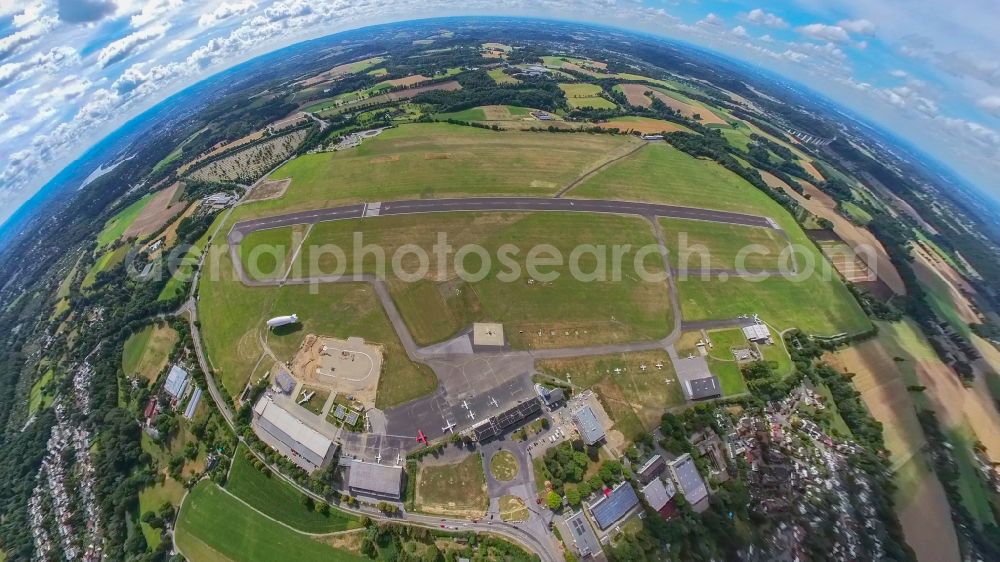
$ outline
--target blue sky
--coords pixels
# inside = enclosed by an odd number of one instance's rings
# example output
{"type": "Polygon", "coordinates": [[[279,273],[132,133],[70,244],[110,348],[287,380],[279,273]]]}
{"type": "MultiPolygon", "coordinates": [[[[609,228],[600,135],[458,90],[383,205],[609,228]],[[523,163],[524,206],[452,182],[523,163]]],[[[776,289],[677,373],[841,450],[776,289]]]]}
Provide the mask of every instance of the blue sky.
{"type": "Polygon", "coordinates": [[[785,2],[682,0],[465,0],[456,3],[439,0],[0,0],[0,222],[8,216],[59,170],[130,117],[200,79],[252,57],[301,40],[373,23],[447,15],[522,15],[591,21],[652,33],[697,44],[764,67],[810,86],[914,143],[947,164],[996,199],[1000,199],[1000,51],[1000,12],[987,0],[955,0],[946,4],[930,0],[800,0],[785,2]]]}

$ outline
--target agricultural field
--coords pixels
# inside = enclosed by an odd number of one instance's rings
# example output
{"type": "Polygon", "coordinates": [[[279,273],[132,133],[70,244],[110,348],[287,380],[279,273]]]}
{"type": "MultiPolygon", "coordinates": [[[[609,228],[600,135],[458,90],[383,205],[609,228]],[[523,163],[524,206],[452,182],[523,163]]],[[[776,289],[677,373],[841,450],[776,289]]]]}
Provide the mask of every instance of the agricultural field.
{"type": "Polygon", "coordinates": [[[168,326],[152,324],[131,335],[124,344],[122,356],[122,368],[126,376],[138,376],[151,383],[155,382],[158,375],[163,371],[178,340],[178,333],[168,326]]]}
{"type": "MultiPolygon", "coordinates": [[[[337,270],[334,254],[312,250],[328,243],[341,247],[350,266],[345,273],[354,273],[354,235],[360,232],[364,244],[376,244],[391,258],[400,247],[413,243],[431,253],[440,233],[446,233],[448,243],[458,249],[467,244],[479,244],[491,257],[484,280],[468,283],[458,278],[452,260],[447,269],[439,272],[437,263],[415,283],[392,276],[388,279],[391,292],[417,343],[426,344],[444,340],[474,321],[489,320],[506,322],[509,343],[516,348],[554,347],[621,341],[652,340],[664,337],[672,320],[666,284],[656,281],[643,281],[630,271],[638,248],[655,243],[650,225],[640,218],[572,213],[436,213],[432,220],[420,215],[391,216],[359,221],[338,221],[316,224],[292,268],[293,276],[300,271],[327,275],[337,270]],[[623,254],[621,281],[613,280],[610,250],[606,257],[606,278],[578,281],[573,277],[569,258],[574,248],[582,244],[631,245],[623,254]],[[540,279],[529,282],[524,260],[530,249],[541,244],[550,244],[562,254],[564,263],[539,270],[557,276],[548,282],[540,279]],[[510,256],[518,265],[519,274],[506,282],[503,273],[513,269],[498,261],[499,247],[512,243],[519,252],[510,256]]],[[[579,256],[579,272],[593,272],[598,266],[597,257],[589,253],[579,256]]],[[[650,273],[664,271],[659,254],[647,254],[643,263],[650,273]]],[[[378,271],[375,254],[367,253],[360,271],[373,274],[378,271]]],[[[401,261],[403,273],[414,271],[420,265],[412,253],[401,261]]],[[[481,268],[481,257],[467,258],[465,268],[472,274],[481,268]]]]}
{"type": "Polygon", "coordinates": [[[97,244],[99,248],[106,246],[119,239],[151,200],[154,195],[148,194],[126,207],[106,222],[104,227],[97,237],[97,244]]]}
{"type": "Polygon", "coordinates": [[[193,268],[201,254],[209,238],[225,217],[225,213],[219,213],[203,236],[198,239],[181,259],[179,264],[174,271],[164,272],[171,275],[158,296],[158,301],[168,300],[182,294],[194,274],[193,268]]]}
{"type": "Polygon", "coordinates": [[[305,496],[280,477],[269,471],[264,472],[256,468],[247,458],[250,453],[246,447],[242,445],[236,451],[225,487],[227,491],[258,511],[300,531],[310,533],[327,533],[347,530],[360,527],[360,523],[356,517],[331,507],[329,514],[325,515],[316,510],[307,508],[304,504],[305,496]]]}
{"type": "Polygon", "coordinates": [[[688,128],[678,124],[667,121],[645,117],[629,116],[623,116],[608,120],[599,124],[600,127],[606,129],[618,129],[622,132],[631,132],[645,134],[653,134],[666,133],[678,131],[687,132],[691,132],[688,128]]]}
{"type": "Polygon", "coordinates": [[[426,513],[456,517],[481,518],[488,507],[486,479],[481,455],[477,452],[469,453],[461,462],[450,464],[431,464],[426,461],[421,463],[417,477],[415,503],[417,511],[426,513]]]}
{"type": "Polygon", "coordinates": [[[859,224],[866,225],[872,221],[873,219],[872,215],[855,203],[848,201],[841,202],[841,208],[848,216],[859,224]]]}
{"type": "Polygon", "coordinates": [[[664,409],[683,404],[685,400],[670,359],[665,351],[652,351],[576,358],[539,360],[535,363],[538,371],[563,382],[569,380],[576,387],[594,389],[615,425],[613,432],[619,432],[624,439],[631,439],[658,426],[664,409]],[[663,365],[662,369],[654,366],[658,364],[663,365]]]}
{"type": "MultiPolygon", "coordinates": [[[[683,271],[695,272],[705,270],[723,269],[730,270],[740,267],[750,272],[765,270],[778,270],[782,263],[781,255],[788,247],[788,242],[779,231],[772,229],[680,219],[659,219],[663,226],[672,266],[683,271]]],[[[789,269],[792,262],[788,261],[789,269]]]]}
{"type": "Polygon", "coordinates": [[[273,167],[292,154],[308,134],[308,128],[303,128],[289,133],[274,137],[203,165],[189,173],[189,177],[199,180],[216,182],[229,181],[251,184],[273,167]]]}
{"type": "Polygon", "coordinates": [[[408,100],[424,92],[440,90],[447,91],[461,90],[461,84],[454,80],[435,83],[393,91],[387,91],[392,88],[386,81],[369,89],[339,95],[329,100],[312,105],[305,111],[317,112],[319,116],[326,118],[334,116],[355,106],[363,104],[368,105],[375,105],[387,102],[408,100]]]}
{"type": "Polygon", "coordinates": [[[612,109],[617,107],[615,103],[605,98],[600,95],[603,91],[601,87],[595,84],[583,83],[560,83],[559,86],[563,92],[571,109],[583,108],[606,109],[612,109]]]}
{"type": "Polygon", "coordinates": [[[309,87],[324,82],[336,79],[349,74],[362,72],[379,64],[385,60],[384,57],[372,57],[358,61],[339,65],[305,80],[301,81],[295,84],[302,87],[309,87]]]}
{"type": "Polygon", "coordinates": [[[275,560],[353,562],[367,559],[354,553],[334,548],[319,538],[299,533],[269,518],[245,504],[210,481],[201,481],[190,491],[181,507],[175,533],[175,542],[187,559],[212,561],[235,560],[250,562],[269,562],[275,560]]]}
{"type": "Polygon", "coordinates": [[[671,90],[660,88],[651,88],[652,95],[663,103],[683,116],[700,122],[706,125],[728,125],[728,123],[721,115],[711,108],[701,102],[693,100],[677,92],[671,90]]]}
{"type": "Polygon", "coordinates": [[[511,131],[500,132],[441,123],[421,124],[404,125],[391,129],[351,150],[300,156],[275,171],[270,179],[292,178],[292,182],[283,197],[240,207],[242,218],[265,215],[280,211],[327,207],[351,202],[422,197],[497,195],[553,195],[562,187],[607,160],[608,155],[640,141],[608,135],[573,135],[511,131]]]}

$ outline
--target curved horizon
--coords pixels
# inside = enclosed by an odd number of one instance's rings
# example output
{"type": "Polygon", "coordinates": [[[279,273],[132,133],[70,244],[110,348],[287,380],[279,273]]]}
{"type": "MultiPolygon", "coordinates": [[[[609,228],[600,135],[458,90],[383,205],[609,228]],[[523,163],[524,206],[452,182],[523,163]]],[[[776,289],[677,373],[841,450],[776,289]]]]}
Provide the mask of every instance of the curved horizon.
{"type": "MultiPolygon", "coordinates": [[[[879,95],[883,104],[872,103],[873,86],[865,82],[856,82],[848,89],[863,92],[864,98],[847,98],[841,91],[827,88],[825,84],[816,80],[805,80],[807,75],[796,76],[788,70],[807,64],[818,64],[817,68],[823,68],[830,63],[816,55],[805,54],[803,59],[787,51],[776,57],[773,50],[763,55],[760,47],[749,48],[751,36],[747,29],[772,31],[759,37],[767,38],[782,30],[806,37],[813,36],[817,38],[812,42],[801,42],[802,49],[808,50],[806,44],[840,54],[833,57],[850,57],[845,54],[850,48],[863,54],[875,52],[880,28],[869,20],[842,20],[838,25],[826,24],[822,29],[811,24],[795,27],[791,15],[770,13],[757,8],[737,11],[735,16],[730,17],[731,23],[741,23],[735,27],[727,30],[724,18],[712,12],[692,25],[680,16],[676,16],[658,8],[642,7],[641,11],[649,21],[670,23],[658,25],[628,21],[620,14],[616,17],[597,20],[595,15],[588,16],[591,5],[585,2],[580,4],[579,18],[570,20],[549,13],[539,16],[520,13],[516,10],[510,10],[506,13],[486,12],[479,14],[446,15],[410,20],[404,6],[399,14],[385,15],[372,21],[351,22],[330,33],[328,28],[316,29],[322,25],[318,23],[306,28],[298,35],[277,41],[265,42],[265,46],[246,50],[221,59],[210,59],[219,61],[194,74],[177,74],[154,80],[154,70],[167,73],[164,65],[152,66],[152,59],[131,61],[130,57],[142,57],[145,50],[133,55],[121,52],[116,60],[101,59],[101,54],[124,39],[113,40],[94,55],[94,45],[85,56],[82,50],[78,56],[79,62],[94,58],[98,64],[105,64],[108,69],[132,63],[115,80],[116,85],[129,75],[134,82],[127,93],[140,92],[126,99],[122,97],[123,107],[112,108],[119,116],[81,130],[70,147],[48,147],[33,137],[31,146],[22,150],[16,150],[24,136],[12,139],[6,139],[24,127],[22,122],[10,122],[11,118],[5,108],[0,108],[0,123],[8,121],[7,133],[0,135],[0,148],[4,148],[5,140],[9,150],[0,151],[7,154],[7,165],[0,175],[0,225],[6,225],[14,215],[29,212],[32,198],[42,192],[43,188],[54,188],[48,184],[56,183],[60,175],[74,166],[85,166],[89,168],[85,175],[110,161],[86,162],[84,158],[103,142],[119,134],[126,124],[141,125],[133,122],[151,109],[197,85],[206,83],[239,66],[302,44],[307,41],[334,37],[345,33],[362,31],[380,25],[404,25],[408,23],[428,22],[447,17],[458,18],[497,18],[512,17],[533,20],[588,25],[621,32],[643,34],[664,41],[702,50],[717,57],[772,73],[806,90],[830,100],[881,129],[885,133],[904,141],[945,166],[950,173],[963,180],[994,202],[1000,201],[1000,185],[991,185],[990,180],[1000,173],[1000,165],[988,157],[1000,146],[1000,135],[996,135],[997,147],[989,147],[980,155],[972,147],[939,142],[929,145],[935,141],[926,134],[915,135],[894,122],[901,117],[906,121],[908,113],[903,109],[899,115],[883,110],[882,106],[895,107],[900,103],[897,98],[904,92],[913,92],[916,85],[905,86],[897,92],[886,90],[879,95]],[[39,161],[33,163],[25,156],[19,156],[25,150],[47,154],[48,158],[41,161],[36,153],[31,156],[39,161]],[[745,55],[757,54],[774,62],[770,64],[753,56],[741,56],[732,52],[733,44],[742,46],[740,52],[745,55]],[[962,157],[983,160],[982,168],[977,170],[972,164],[960,162],[962,157]],[[30,172],[30,180],[16,176],[20,170],[30,172]],[[150,89],[150,85],[163,86],[147,94],[140,93],[150,89]],[[145,76],[131,76],[143,70],[147,70],[145,76]],[[60,160],[70,162],[63,165],[51,164],[60,160]],[[849,47],[844,41],[858,43],[849,47]]],[[[21,89],[14,89],[21,83],[15,78],[6,77],[0,71],[0,87],[7,95],[7,104],[19,96],[21,89]]],[[[977,138],[972,131],[981,131],[986,126],[976,124],[972,125],[958,125],[970,144],[977,138]]],[[[947,126],[955,126],[960,117],[940,117],[945,115],[942,111],[930,121],[943,123],[947,126]]],[[[220,20],[230,21],[225,26],[232,31],[225,37],[232,37],[244,27],[233,27],[235,22],[231,22],[236,16],[231,15],[220,20]]],[[[893,73],[910,81],[918,80],[913,72],[901,70],[893,73]]],[[[128,17],[129,24],[134,26],[143,12],[128,17]]],[[[172,36],[164,32],[162,36],[152,43],[167,41],[172,36]]],[[[35,10],[35,22],[44,20],[45,16],[35,10]]],[[[148,29],[151,21],[144,21],[139,25],[139,29],[148,29]]],[[[14,15],[7,27],[18,24],[18,15],[14,15]]],[[[250,18],[256,11],[248,9],[242,16],[250,18]]],[[[186,46],[188,50],[195,45],[196,40],[191,39],[186,46]]],[[[779,40],[771,37],[763,42],[774,44],[779,40]]],[[[4,38],[0,38],[0,56],[3,52],[4,38]]],[[[55,131],[73,127],[67,125],[59,125],[55,131]]],[[[935,106],[932,102],[918,100],[920,104],[935,106]]],[[[924,130],[927,124],[918,122],[918,129],[924,130]]],[[[21,25],[25,29],[35,24],[29,22],[21,25]]],[[[17,62],[4,64],[0,69],[11,66],[17,62]]],[[[0,17],[0,33],[5,29],[0,17]]],[[[7,56],[7,60],[16,60],[16,56],[7,56]]],[[[26,9],[20,16],[26,16],[30,10],[26,9]]],[[[987,140],[993,139],[989,134],[984,133],[987,140]]],[[[96,22],[90,26],[101,27],[96,22]]],[[[160,21],[167,21],[162,14],[160,21]]]]}

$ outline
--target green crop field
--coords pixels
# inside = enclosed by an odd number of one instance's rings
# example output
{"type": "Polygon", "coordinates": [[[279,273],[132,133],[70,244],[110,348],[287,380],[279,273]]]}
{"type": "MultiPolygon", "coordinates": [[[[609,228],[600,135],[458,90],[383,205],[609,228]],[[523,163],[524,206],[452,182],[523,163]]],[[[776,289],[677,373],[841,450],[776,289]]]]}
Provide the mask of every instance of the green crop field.
{"type": "Polygon", "coordinates": [[[157,376],[164,368],[178,340],[178,333],[168,326],[149,325],[129,337],[124,344],[122,356],[122,368],[127,376],[138,375],[153,383],[157,376]]]}
{"type": "MultiPolygon", "coordinates": [[[[358,221],[335,221],[315,225],[292,270],[326,275],[338,270],[333,253],[316,251],[321,245],[332,244],[344,249],[348,274],[354,271],[353,235],[360,232],[364,245],[376,245],[385,251],[387,269],[397,248],[413,243],[430,253],[441,232],[456,250],[467,244],[479,244],[491,258],[485,279],[469,283],[456,279],[452,256],[447,259],[446,270],[438,271],[436,258],[430,260],[435,267],[415,283],[395,277],[389,277],[391,291],[415,338],[421,345],[440,341],[467,327],[471,321],[488,320],[506,322],[509,342],[517,348],[600,342],[647,340],[663,337],[671,324],[668,293],[663,282],[640,280],[632,266],[639,248],[656,243],[649,223],[639,218],[574,213],[436,213],[430,218],[422,215],[394,216],[358,221]],[[570,258],[574,248],[583,244],[606,245],[606,279],[576,280],[572,274],[570,258]],[[562,254],[562,265],[539,268],[540,273],[556,273],[557,279],[529,283],[525,258],[532,247],[549,243],[562,254]],[[513,270],[498,259],[499,247],[512,243],[518,252],[510,258],[518,264],[520,275],[505,281],[502,274],[513,270]],[[622,253],[620,280],[613,280],[611,248],[615,244],[632,246],[622,253]]],[[[577,261],[580,273],[592,273],[599,265],[594,254],[582,254],[577,261]]],[[[648,254],[643,261],[649,273],[663,272],[662,260],[658,254],[648,254]]],[[[378,264],[373,253],[366,253],[361,272],[376,273],[378,264]]],[[[411,273],[420,265],[411,253],[402,262],[403,273],[411,273]]],[[[467,271],[475,273],[482,267],[481,258],[475,255],[465,260],[467,271]]]]}
{"type": "Polygon", "coordinates": [[[220,237],[212,252],[220,252],[218,275],[201,275],[199,316],[203,326],[202,333],[210,360],[225,388],[232,395],[238,394],[250,377],[262,351],[258,338],[266,320],[282,312],[299,314],[301,329],[270,333],[268,343],[284,360],[291,359],[306,333],[310,333],[340,337],[358,336],[384,347],[385,357],[376,405],[381,409],[416,398],[434,390],[438,381],[427,367],[410,362],[379,301],[368,284],[328,284],[316,286],[314,293],[308,285],[289,285],[282,287],[246,287],[235,278],[224,239],[220,237]]]}
{"type": "Polygon", "coordinates": [[[611,109],[617,107],[615,103],[598,95],[603,91],[601,87],[595,84],[583,83],[560,83],[559,86],[563,91],[571,109],[580,108],[611,109]]]}
{"type": "Polygon", "coordinates": [[[165,273],[172,274],[158,296],[158,301],[168,300],[182,294],[193,276],[194,267],[204,248],[207,243],[208,239],[225,217],[225,213],[219,213],[204,234],[192,246],[185,255],[182,264],[173,272],[168,271],[165,273]]]}
{"type": "Polygon", "coordinates": [[[456,112],[448,113],[444,113],[437,116],[440,119],[451,119],[463,121],[482,121],[486,119],[485,113],[482,107],[475,107],[456,112]]]}
{"type": "Polygon", "coordinates": [[[98,247],[106,246],[121,237],[127,229],[149,202],[152,198],[152,194],[147,194],[118,213],[106,222],[104,228],[98,235],[97,239],[98,247]]]}
{"type": "Polygon", "coordinates": [[[192,488],[181,507],[175,534],[175,541],[182,552],[189,560],[237,560],[243,562],[268,562],[276,560],[351,562],[367,559],[349,552],[336,549],[323,542],[320,537],[312,537],[295,531],[274,521],[255,511],[210,481],[202,481],[192,488]]]}
{"type": "Polygon", "coordinates": [[[291,178],[292,182],[284,196],[275,200],[256,202],[240,208],[242,216],[263,216],[278,211],[328,207],[344,203],[407,198],[497,194],[546,196],[555,194],[559,189],[594,167],[607,160],[609,155],[633,143],[635,139],[606,135],[581,135],[512,131],[500,132],[443,123],[413,123],[391,129],[353,149],[332,153],[319,153],[300,156],[273,173],[271,179],[291,178]]]}
{"type": "Polygon", "coordinates": [[[851,218],[862,225],[866,225],[872,221],[873,219],[872,215],[855,203],[848,201],[842,201],[841,206],[842,210],[851,218]]]}
{"type": "Polygon", "coordinates": [[[808,332],[826,335],[867,330],[871,324],[836,272],[787,211],[763,192],[713,161],[694,158],[664,143],[650,144],[628,157],[596,173],[570,192],[569,196],[647,201],[746,213],[770,217],[785,231],[796,250],[798,273],[790,278],[772,277],[760,283],[744,279],[679,279],[678,284],[684,319],[691,321],[725,318],[756,311],[765,320],[779,329],[798,327],[808,332]]]}
{"type": "Polygon", "coordinates": [[[779,256],[788,246],[788,242],[778,231],[771,229],[680,219],[661,219],[670,256],[672,267],[689,270],[714,269],[733,269],[740,267],[747,271],[776,270],[780,263],[779,256]]]}
{"type": "Polygon", "coordinates": [[[231,493],[259,511],[300,531],[311,533],[327,533],[361,527],[359,520],[354,516],[331,507],[329,515],[324,515],[316,510],[308,509],[304,503],[305,496],[280,477],[269,472],[263,472],[254,467],[246,457],[248,450],[242,444],[236,451],[226,488],[231,493]]]}

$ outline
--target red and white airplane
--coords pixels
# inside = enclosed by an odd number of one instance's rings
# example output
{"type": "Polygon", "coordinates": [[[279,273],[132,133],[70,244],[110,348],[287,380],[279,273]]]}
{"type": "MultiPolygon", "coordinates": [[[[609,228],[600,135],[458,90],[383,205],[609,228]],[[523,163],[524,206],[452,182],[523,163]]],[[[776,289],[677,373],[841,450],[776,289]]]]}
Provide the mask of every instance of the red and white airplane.
{"type": "Polygon", "coordinates": [[[422,431],[418,429],[418,434],[416,438],[417,442],[421,442],[422,443],[426,446],[428,445],[428,439],[422,431]]]}

